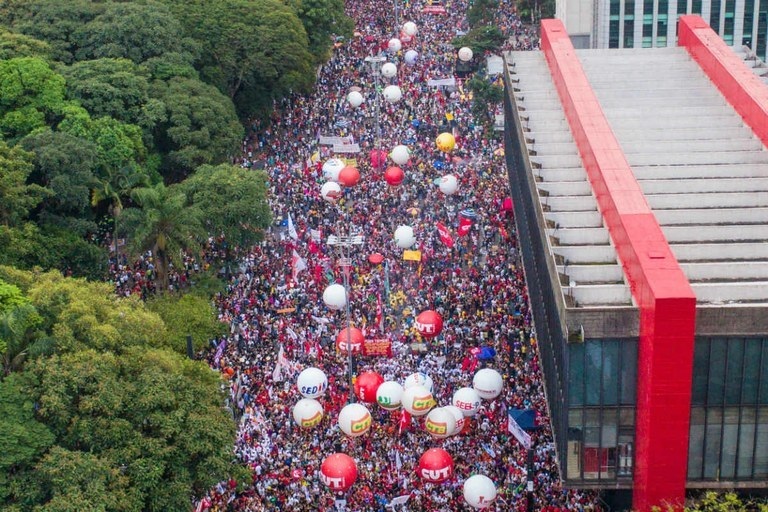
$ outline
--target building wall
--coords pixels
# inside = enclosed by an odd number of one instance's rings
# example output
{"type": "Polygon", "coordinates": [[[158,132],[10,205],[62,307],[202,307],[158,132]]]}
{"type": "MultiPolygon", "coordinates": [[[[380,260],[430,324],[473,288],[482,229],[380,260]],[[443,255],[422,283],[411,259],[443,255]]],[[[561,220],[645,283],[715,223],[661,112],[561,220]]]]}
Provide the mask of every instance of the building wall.
{"type": "Polygon", "coordinates": [[[595,18],[595,13],[593,0],[556,0],[556,18],[561,20],[565,26],[569,35],[573,43],[575,48],[588,48],[592,47],[593,37],[593,29],[595,18]]]}

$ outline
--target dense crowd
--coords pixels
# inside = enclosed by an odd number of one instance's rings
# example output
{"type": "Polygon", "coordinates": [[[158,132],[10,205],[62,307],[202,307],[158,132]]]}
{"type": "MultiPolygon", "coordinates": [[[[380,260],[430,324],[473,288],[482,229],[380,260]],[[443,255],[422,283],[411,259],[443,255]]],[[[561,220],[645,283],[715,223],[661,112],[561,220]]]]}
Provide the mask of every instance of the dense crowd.
{"type": "MultiPolygon", "coordinates": [[[[359,478],[344,496],[347,511],[379,511],[395,496],[410,494],[407,510],[440,511],[466,510],[461,490],[464,479],[477,472],[493,479],[500,494],[490,510],[527,510],[556,510],[595,510],[593,494],[562,489],[558,476],[526,287],[518,253],[501,142],[476,125],[471,112],[472,95],[459,83],[454,87],[430,87],[428,79],[453,77],[457,51],[448,43],[465,27],[466,2],[457,0],[443,4],[447,14],[423,14],[420,0],[404,4],[398,17],[415,22],[420,32],[399,52],[386,57],[398,65],[398,75],[390,81],[400,85],[404,97],[398,104],[380,103],[381,149],[405,143],[412,151],[404,183],[394,188],[382,179],[384,167],[372,165],[370,155],[375,146],[376,80],[364,58],[381,52],[381,45],[396,33],[392,7],[388,2],[347,1],[347,12],[356,22],[355,38],[338,45],[331,60],[319,70],[316,90],[309,96],[295,95],[277,104],[271,123],[254,123],[238,163],[268,172],[270,201],[278,225],[262,243],[246,255],[217,301],[221,320],[231,325],[230,335],[214,343],[206,358],[228,378],[231,410],[240,424],[234,453],[253,470],[253,481],[238,493],[235,481],[223,482],[197,505],[198,510],[264,510],[315,511],[334,510],[336,497],[317,475],[323,458],[335,452],[346,452],[358,462],[359,478]],[[350,250],[351,322],[372,337],[386,337],[393,341],[394,357],[357,357],[356,372],[375,370],[387,380],[402,380],[417,370],[432,377],[437,405],[448,405],[456,388],[471,386],[473,373],[486,365],[504,374],[504,391],[498,399],[483,404],[466,434],[433,441],[416,417],[404,423],[400,414],[369,405],[374,423],[370,434],[353,439],[344,436],[337,425],[338,412],[349,400],[347,356],[336,352],[335,336],[346,324],[344,313],[330,311],[320,298],[328,283],[343,281],[338,254],[324,242],[329,234],[362,233],[366,243],[350,250]],[[325,417],[319,426],[302,431],[293,421],[290,410],[300,397],[295,385],[296,374],[308,366],[320,367],[329,377],[329,390],[322,399],[325,417]],[[321,199],[322,163],[330,157],[354,158],[363,179],[334,204],[321,199]],[[506,428],[509,409],[535,410],[533,494],[526,493],[526,452],[506,428]],[[430,447],[443,447],[456,463],[454,479],[439,485],[424,483],[414,471],[422,453],[430,447]],[[423,341],[415,329],[415,316],[427,309],[437,310],[446,322],[441,337],[423,341]],[[394,230],[400,224],[413,226],[422,261],[406,261],[393,241],[394,230]],[[361,146],[358,154],[334,154],[332,146],[319,146],[319,136],[351,137],[361,146]],[[446,197],[434,182],[448,172],[459,177],[458,193],[446,197]],[[444,130],[455,134],[456,147],[449,155],[435,149],[435,136],[444,130]],[[345,99],[353,86],[363,92],[366,103],[354,110],[345,99]],[[452,230],[453,248],[441,240],[435,227],[439,221],[452,230]],[[473,224],[465,237],[455,232],[461,214],[473,224]],[[414,66],[405,64],[402,53],[412,48],[420,54],[414,66]],[[479,347],[493,347],[496,356],[481,361],[476,357],[479,347]],[[372,252],[384,256],[384,264],[368,263],[372,252]],[[294,251],[307,265],[297,267],[294,251]]],[[[496,23],[508,37],[504,49],[536,49],[538,42],[535,32],[522,24],[504,1],[496,23]]],[[[122,289],[142,289],[147,272],[126,276],[122,289]]]]}

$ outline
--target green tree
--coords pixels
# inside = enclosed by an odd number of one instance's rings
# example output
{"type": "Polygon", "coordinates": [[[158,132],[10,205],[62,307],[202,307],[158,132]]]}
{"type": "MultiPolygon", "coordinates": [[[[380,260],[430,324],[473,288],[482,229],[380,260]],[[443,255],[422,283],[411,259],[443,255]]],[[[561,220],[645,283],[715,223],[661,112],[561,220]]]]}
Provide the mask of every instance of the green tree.
{"type": "Polygon", "coordinates": [[[243,127],[238,119],[231,101],[214,87],[196,79],[186,78],[173,78],[165,82],[155,81],[151,95],[161,101],[165,107],[165,114],[154,130],[154,136],[157,147],[165,156],[164,175],[171,181],[179,181],[200,165],[222,163],[235,152],[242,140],[244,133],[243,127]]]}
{"type": "Polygon", "coordinates": [[[182,295],[166,295],[154,297],[147,302],[147,307],[152,311],[160,315],[166,325],[164,344],[179,354],[186,354],[186,339],[188,335],[192,337],[195,353],[207,346],[209,341],[226,333],[227,329],[225,324],[218,320],[217,313],[210,300],[192,293],[187,293],[182,295]]]}
{"type": "Polygon", "coordinates": [[[290,3],[296,12],[303,25],[308,37],[310,51],[315,58],[316,63],[323,63],[330,57],[333,40],[333,36],[340,36],[351,39],[354,28],[354,21],[344,13],[344,0],[295,0],[290,3]]]}
{"type": "Polygon", "coordinates": [[[64,105],[65,81],[63,77],[51,69],[50,65],[42,59],[33,56],[0,61],[0,134],[5,140],[15,141],[34,130],[52,124],[64,105]]]}
{"type": "Polygon", "coordinates": [[[202,213],[198,207],[188,205],[184,192],[174,187],[166,187],[162,182],[152,187],[136,189],[132,194],[132,198],[138,207],[125,209],[119,220],[132,236],[129,247],[137,256],[151,250],[154,258],[157,277],[161,290],[167,290],[169,282],[168,273],[172,263],[178,268],[184,268],[181,258],[182,252],[196,253],[202,248],[201,243],[206,235],[202,222],[202,213]]]}
{"type": "Polygon", "coordinates": [[[199,496],[217,482],[242,470],[234,466],[231,452],[235,425],[221,406],[223,397],[219,387],[219,377],[205,365],[162,350],[134,348],[121,355],[86,351],[39,360],[29,368],[26,392],[39,405],[38,418],[54,435],[56,446],[36,464],[33,470],[14,474],[10,504],[25,504],[22,510],[72,510],[65,503],[75,503],[87,510],[165,511],[190,509],[190,496],[199,496]]]}
{"type": "Polygon", "coordinates": [[[40,342],[40,338],[36,335],[36,331],[42,320],[32,304],[23,304],[16,307],[7,309],[0,314],[0,361],[2,365],[2,374],[0,378],[4,378],[11,373],[21,369],[29,355],[36,355],[44,349],[44,345],[40,342]]]}
{"type": "Polygon", "coordinates": [[[469,8],[467,12],[467,21],[469,26],[473,28],[480,25],[488,25],[493,23],[496,14],[499,8],[499,0],[474,0],[469,8]]]}
{"type": "Polygon", "coordinates": [[[7,311],[23,305],[29,304],[30,300],[26,297],[18,287],[12,284],[6,282],[0,279],[0,313],[3,313],[7,311]]]}
{"type": "Polygon", "coordinates": [[[29,57],[37,57],[46,60],[50,60],[51,49],[48,43],[31,37],[4,29],[0,26],[0,60],[8,60],[16,58],[29,57]]]}
{"type": "Polygon", "coordinates": [[[73,35],[77,47],[74,53],[75,60],[80,61],[104,58],[125,58],[137,63],[172,52],[187,52],[194,43],[183,37],[181,24],[170,12],[166,5],[152,1],[144,2],[122,2],[107,3],[103,11],[90,22],[79,27],[73,35]]]}
{"type": "Polygon", "coordinates": [[[455,38],[451,44],[456,48],[460,48],[466,46],[471,48],[476,56],[483,55],[486,51],[491,52],[497,52],[504,42],[506,38],[499,28],[495,26],[485,25],[481,25],[471,29],[468,33],[463,36],[455,38]]]}
{"type": "Polygon", "coordinates": [[[686,512],[768,512],[768,501],[764,500],[760,500],[742,499],[736,492],[728,492],[720,493],[713,491],[707,491],[698,498],[694,500],[692,505],[685,507],[686,512]]]}
{"type": "Polygon", "coordinates": [[[500,104],[503,100],[503,86],[491,82],[487,76],[476,74],[467,82],[467,87],[473,94],[472,110],[476,123],[483,125],[488,132],[492,131],[494,121],[493,116],[496,106],[500,104]]]}
{"type": "Polygon", "coordinates": [[[263,238],[263,233],[271,223],[271,213],[267,198],[267,176],[264,172],[248,170],[228,164],[222,164],[215,167],[207,165],[199,167],[194,174],[180,185],[192,203],[202,211],[208,233],[223,234],[230,245],[248,248],[263,238]]]}
{"type": "Polygon", "coordinates": [[[26,183],[33,169],[32,159],[33,155],[17,147],[10,147],[4,142],[0,140],[0,224],[9,227],[16,226],[26,219],[31,209],[35,207],[46,197],[50,195],[50,191],[38,185],[26,183]]]}

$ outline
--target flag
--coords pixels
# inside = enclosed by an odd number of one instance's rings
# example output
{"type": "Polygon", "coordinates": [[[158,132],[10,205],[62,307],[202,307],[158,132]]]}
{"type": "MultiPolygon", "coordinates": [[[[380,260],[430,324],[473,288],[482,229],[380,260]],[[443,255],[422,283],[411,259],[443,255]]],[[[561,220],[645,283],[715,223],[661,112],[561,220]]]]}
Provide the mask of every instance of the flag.
{"type": "Polygon", "coordinates": [[[460,216],[459,220],[459,224],[457,232],[459,236],[465,236],[469,234],[470,229],[472,225],[472,220],[469,218],[464,216],[460,216]]]}
{"type": "Polygon", "coordinates": [[[460,216],[466,217],[470,219],[476,219],[478,216],[474,209],[470,208],[462,209],[459,213],[460,216]]]}
{"type": "Polygon", "coordinates": [[[288,215],[288,234],[292,239],[297,240],[298,240],[298,234],[296,230],[290,213],[288,215]]]}
{"type": "Polygon", "coordinates": [[[400,470],[402,467],[402,463],[399,450],[396,450],[395,455],[396,463],[395,465],[397,470],[400,470]]]}
{"type": "Polygon", "coordinates": [[[278,356],[276,359],[275,366],[272,373],[273,381],[277,383],[282,381],[282,372],[281,372],[283,364],[283,360],[285,359],[283,346],[281,345],[279,349],[278,356]]]}
{"type": "Polygon", "coordinates": [[[376,319],[376,324],[379,330],[383,332],[383,308],[381,294],[377,293],[376,319]]]}
{"type": "Polygon", "coordinates": [[[436,227],[438,231],[440,239],[447,247],[452,248],[454,245],[454,241],[452,237],[448,228],[441,222],[437,222],[436,227]]]}
{"type": "Polygon", "coordinates": [[[399,422],[398,435],[402,434],[403,431],[407,431],[410,426],[411,422],[411,415],[403,408],[399,422]]]}
{"type": "Polygon", "coordinates": [[[310,229],[310,237],[312,241],[316,242],[320,242],[321,240],[322,234],[320,229],[310,229]]]}
{"type": "Polygon", "coordinates": [[[306,261],[302,258],[300,256],[295,249],[292,252],[292,277],[295,282],[297,277],[300,272],[307,269],[307,265],[306,261]]]}
{"type": "Polygon", "coordinates": [[[520,426],[517,422],[512,414],[508,414],[508,429],[511,434],[518,440],[523,447],[527,449],[531,449],[532,443],[531,436],[524,430],[520,426]]]}

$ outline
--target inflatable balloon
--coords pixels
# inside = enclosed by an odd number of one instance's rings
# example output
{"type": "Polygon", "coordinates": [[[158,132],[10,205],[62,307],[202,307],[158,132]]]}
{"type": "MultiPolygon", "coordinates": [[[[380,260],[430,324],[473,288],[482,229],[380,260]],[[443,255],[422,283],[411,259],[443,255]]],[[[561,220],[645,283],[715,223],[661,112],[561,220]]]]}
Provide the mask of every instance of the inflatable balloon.
{"type": "Polygon", "coordinates": [[[451,456],[446,450],[439,448],[433,448],[428,450],[420,457],[417,471],[419,475],[424,481],[437,484],[447,481],[453,476],[454,470],[454,462],[451,456]]]}
{"type": "Polygon", "coordinates": [[[433,392],[433,382],[431,378],[426,374],[421,372],[417,372],[410,375],[405,379],[403,387],[406,389],[415,386],[422,386],[426,388],[429,392],[433,392]]]}
{"type": "Polygon", "coordinates": [[[402,30],[406,35],[410,36],[414,36],[418,33],[418,28],[416,24],[412,21],[408,21],[403,24],[402,30]]]}
{"type": "Polygon", "coordinates": [[[473,378],[473,388],[482,399],[491,400],[499,396],[503,387],[503,379],[500,373],[493,369],[485,368],[478,371],[473,378]]]}
{"type": "Polygon", "coordinates": [[[399,167],[394,166],[387,168],[384,174],[384,178],[387,183],[392,186],[398,186],[403,182],[404,178],[404,174],[403,170],[399,167]]]}
{"type": "Polygon", "coordinates": [[[399,408],[402,402],[403,388],[398,382],[392,381],[386,381],[379,386],[376,393],[376,401],[384,410],[395,410],[399,408]]]}
{"type": "Polygon", "coordinates": [[[354,459],[343,453],[336,453],[329,456],[322,462],[320,470],[321,479],[333,492],[343,492],[350,488],[355,482],[357,478],[357,467],[354,459]]]}
{"type": "MultiPolygon", "coordinates": [[[[439,184],[439,188],[442,193],[446,195],[453,195],[457,191],[458,187],[458,181],[455,175],[451,174],[447,174],[441,178],[439,184]]],[[[341,180],[341,174],[340,176],[340,182],[341,180]]]]}
{"type": "Polygon", "coordinates": [[[402,92],[398,85],[390,85],[385,87],[383,91],[383,95],[386,100],[391,103],[396,103],[400,101],[402,97],[402,92]]]}
{"type": "Polygon", "coordinates": [[[398,165],[404,165],[409,162],[411,152],[407,146],[403,145],[398,145],[393,148],[390,155],[394,163],[398,165]]]}
{"type": "Polygon", "coordinates": [[[387,78],[391,78],[397,75],[397,67],[394,63],[389,62],[382,64],[381,71],[382,75],[387,78]]]}
{"type": "Polygon", "coordinates": [[[387,46],[389,51],[393,53],[395,53],[401,50],[402,46],[402,44],[400,40],[396,38],[391,38],[393,39],[390,39],[387,46]]]}
{"type": "Polygon", "coordinates": [[[455,427],[451,435],[455,435],[461,433],[465,425],[465,418],[461,410],[457,406],[449,405],[442,408],[451,413],[455,420],[455,427]]]}
{"type": "Polygon", "coordinates": [[[442,332],[443,324],[442,316],[434,310],[428,310],[419,314],[416,319],[415,326],[420,335],[426,338],[433,338],[437,336],[442,332]]]}
{"type": "Polygon", "coordinates": [[[370,430],[372,419],[369,411],[364,405],[357,403],[353,403],[347,405],[339,412],[338,423],[342,431],[349,437],[358,437],[363,435],[370,430]]]}
{"type": "Polygon", "coordinates": [[[310,367],[303,370],[299,375],[297,379],[297,388],[303,397],[313,399],[324,395],[328,386],[328,382],[326,374],[318,368],[314,367],[310,367]]]}
{"type": "Polygon", "coordinates": [[[352,353],[355,354],[362,352],[362,347],[364,339],[364,335],[360,329],[352,327],[348,335],[347,328],[342,329],[336,336],[336,347],[339,352],[347,354],[350,348],[352,353]]]}
{"type": "Polygon", "coordinates": [[[358,91],[351,91],[347,96],[347,100],[349,104],[352,108],[356,108],[360,106],[364,102],[364,98],[362,94],[358,91]]]}
{"type": "Polygon", "coordinates": [[[303,398],[296,403],[293,408],[293,417],[297,424],[302,428],[311,428],[319,424],[323,417],[323,409],[321,403],[314,399],[303,398]]]}
{"type": "Polygon", "coordinates": [[[458,54],[459,60],[466,62],[472,60],[473,56],[473,52],[471,48],[467,47],[463,47],[459,49],[458,54]]]}
{"type": "Polygon", "coordinates": [[[406,51],[404,59],[407,65],[411,66],[415,64],[418,60],[419,54],[416,50],[411,49],[411,50],[406,51]]]}
{"type": "Polygon", "coordinates": [[[341,188],[337,183],[333,181],[329,181],[324,184],[321,188],[321,195],[323,199],[329,202],[334,202],[339,199],[342,195],[341,188]]]}
{"type": "Polygon", "coordinates": [[[350,166],[345,166],[341,171],[338,176],[338,182],[342,185],[346,187],[351,187],[355,185],[359,182],[360,178],[360,174],[356,167],[350,166]]]}
{"type": "Polygon", "coordinates": [[[416,240],[412,227],[403,225],[399,225],[394,234],[394,239],[396,244],[399,248],[406,249],[410,248],[415,244],[416,240]]]}
{"type": "Polygon", "coordinates": [[[484,475],[473,475],[464,482],[463,491],[464,498],[469,505],[476,509],[488,508],[495,500],[497,492],[496,487],[491,479],[484,475]]]}
{"type": "Polygon", "coordinates": [[[454,149],[455,145],[455,137],[451,133],[445,132],[439,135],[436,140],[436,145],[439,150],[443,152],[448,153],[454,149]]]}
{"type": "Polygon", "coordinates": [[[481,400],[477,392],[473,388],[463,387],[455,392],[452,399],[452,405],[460,409],[465,417],[470,417],[475,415],[480,405],[481,400]]]}
{"type": "Polygon", "coordinates": [[[347,295],[344,286],[340,284],[332,284],[327,287],[323,293],[323,301],[330,310],[341,310],[346,306],[347,300],[347,295]]]}
{"type": "Polygon", "coordinates": [[[338,181],[338,177],[341,170],[345,167],[345,163],[341,160],[336,158],[331,158],[324,163],[322,167],[322,172],[325,179],[332,181],[338,181]]]}
{"type": "Polygon", "coordinates": [[[354,384],[354,390],[357,397],[364,403],[373,403],[377,402],[377,390],[384,381],[383,377],[378,373],[370,371],[359,374],[354,384]]]}
{"type": "Polygon", "coordinates": [[[433,437],[437,439],[444,439],[454,434],[456,426],[456,421],[451,411],[445,410],[445,408],[439,407],[431,410],[427,416],[425,423],[425,430],[433,437]]]}
{"type": "Polygon", "coordinates": [[[434,407],[435,403],[434,399],[430,391],[423,386],[412,386],[412,387],[405,389],[402,396],[402,405],[405,410],[413,416],[418,417],[426,415],[434,407]]]}
{"type": "Polygon", "coordinates": [[[373,168],[377,169],[383,166],[386,160],[387,155],[384,150],[374,150],[370,152],[370,163],[373,168]]]}

